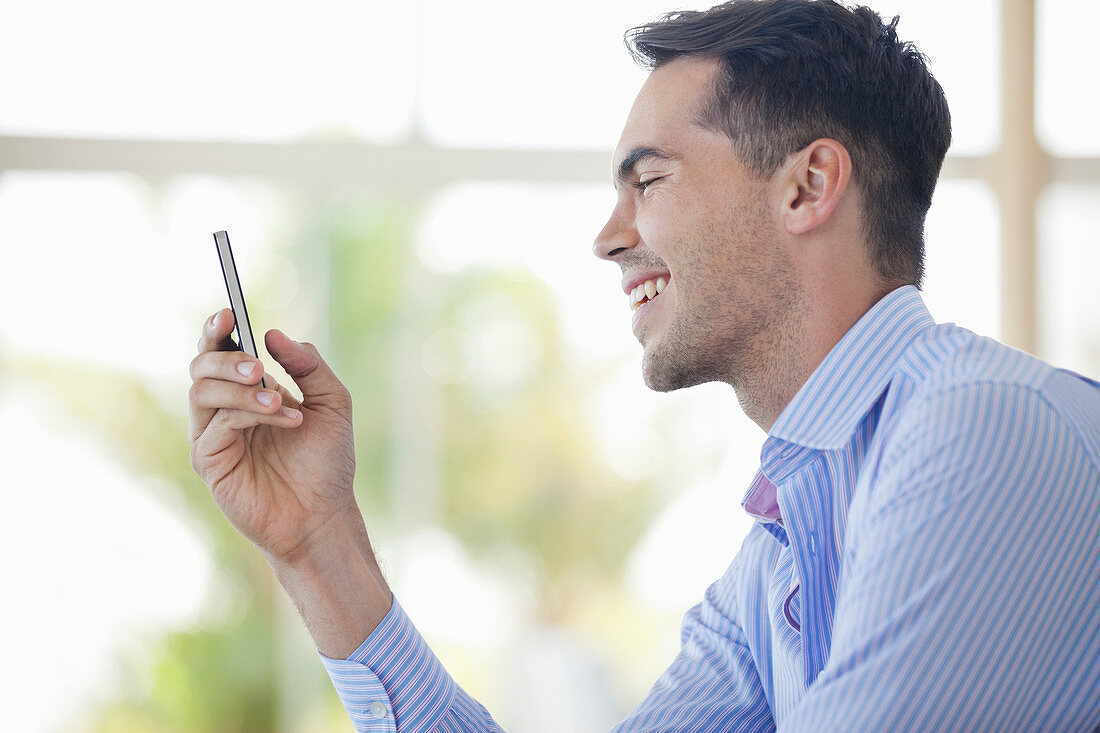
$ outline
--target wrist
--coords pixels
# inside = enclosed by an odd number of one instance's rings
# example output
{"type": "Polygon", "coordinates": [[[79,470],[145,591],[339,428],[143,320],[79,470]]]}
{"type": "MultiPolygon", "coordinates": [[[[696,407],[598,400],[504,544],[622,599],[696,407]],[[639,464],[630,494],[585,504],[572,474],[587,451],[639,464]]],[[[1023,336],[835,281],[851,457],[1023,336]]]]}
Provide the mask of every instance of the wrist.
{"type": "Polygon", "coordinates": [[[345,658],[359,646],[384,618],[392,604],[392,594],[377,564],[361,514],[356,510],[340,515],[334,515],[291,552],[278,557],[265,555],[276,577],[296,606],[320,653],[332,658],[345,658]]]}
{"type": "Polygon", "coordinates": [[[342,555],[353,550],[360,555],[366,554],[373,560],[373,555],[365,523],[354,500],[347,508],[331,513],[309,530],[305,536],[290,547],[279,547],[277,551],[258,546],[268,563],[277,574],[312,575],[324,572],[331,563],[342,555]]]}

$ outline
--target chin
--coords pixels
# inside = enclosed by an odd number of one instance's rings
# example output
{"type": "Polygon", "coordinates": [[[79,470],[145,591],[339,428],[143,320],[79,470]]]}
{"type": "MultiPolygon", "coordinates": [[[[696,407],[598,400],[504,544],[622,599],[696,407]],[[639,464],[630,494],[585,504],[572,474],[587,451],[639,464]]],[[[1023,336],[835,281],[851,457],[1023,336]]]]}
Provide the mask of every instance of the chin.
{"type": "Polygon", "coordinates": [[[685,352],[677,350],[665,350],[646,348],[642,361],[643,380],[649,389],[659,392],[669,392],[713,381],[718,378],[705,373],[697,367],[685,352]]]}

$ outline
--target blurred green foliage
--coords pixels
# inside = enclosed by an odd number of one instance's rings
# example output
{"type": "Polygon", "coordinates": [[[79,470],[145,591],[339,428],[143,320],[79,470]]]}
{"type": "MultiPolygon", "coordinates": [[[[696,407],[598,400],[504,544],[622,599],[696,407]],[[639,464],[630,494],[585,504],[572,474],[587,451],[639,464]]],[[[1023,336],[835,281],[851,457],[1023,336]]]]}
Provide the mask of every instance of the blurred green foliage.
{"type": "MultiPolygon", "coordinates": [[[[311,243],[289,250],[295,261],[327,256],[327,334],[316,340],[329,348],[326,357],[353,392],[357,458],[356,491],[371,527],[388,526],[399,516],[443,525],[477,558],[489,562],[498,555],[523,556],[537,571],[539,617],[562,623],[582,623],[608,605],[606,590],[618,587],[623,561],[658,508],[651,486],[626,482],[608,469],[596,453],[581,415],[594,379],[571,361],[548,286],[526,271],[479,268],[444,276],[430,274],[417,260],[411,243],[414,208],[368,196],[344,196],[303,217],[299,240],[311,243]],[[431,507],[421,511],[403,504],[407,496],[423,497],[423,487],[402,486],[401,451],[434,457],[431,507]],[[433,358],[448,370],[443,379],[429,375],[433,358]],[[402,395],[413,395],[418,408],[403,413],[402,395]],[[413,442],[430,441],[431,452],[413,442]]],[[[234,613],[198,628],[151,641],[156,654],[135,655],[127,662],[141,692],[103,707],[93,728],[101,733],[146,732],[269,731],[285,727],[278,717],[277,637],[272,579],[264,561],[225,521],[190,467],[184,395],[174,396],[168,405],[136,377],[84,367],[25,362],[20,371],[54,390],[75,416],[105,438],[117,455],[137,473],[167,479],[149,484],[172,488],[163,498],[203,527],[218,567],[243,591],[234,613]]],[[[325,676],[319,662],[308,675],[325,676]]],[[[333,693],[327,705],[339,706],[333,693]]]]}

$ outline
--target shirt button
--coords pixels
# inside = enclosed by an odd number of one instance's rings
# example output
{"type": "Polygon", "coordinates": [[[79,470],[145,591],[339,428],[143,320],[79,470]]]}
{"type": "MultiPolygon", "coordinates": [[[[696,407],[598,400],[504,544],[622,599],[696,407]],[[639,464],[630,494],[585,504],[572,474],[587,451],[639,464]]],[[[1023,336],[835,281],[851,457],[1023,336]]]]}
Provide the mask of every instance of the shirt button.
{"type": "Polygon", "coordinates": [[[378,701],[374,701],[370,707],[370,712],[372,716],[378,719],[381,719],[387,717],[388,709],[385,703],[378,701]]]}

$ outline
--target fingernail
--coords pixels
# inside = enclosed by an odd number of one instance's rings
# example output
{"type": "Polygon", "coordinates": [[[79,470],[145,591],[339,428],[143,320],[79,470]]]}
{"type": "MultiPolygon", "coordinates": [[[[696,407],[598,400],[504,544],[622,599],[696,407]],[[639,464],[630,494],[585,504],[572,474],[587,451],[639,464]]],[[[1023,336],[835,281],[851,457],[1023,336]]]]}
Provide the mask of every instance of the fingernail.
{"type": "Polygon", "coordinates": [[[240,374],[245,377],[249,376],[253,373],[255,366],[255,362],[242,362],[237,365],[237,369],[240,374]]]}
{"type": "Polygon", "coordinates": [[[257,400],[265,406],[269,406],[272,402],[274,396],[272,392],[261,391],[257,393],[257,400]]]}
{"type": "Polygon", "coordinates": [[[300,413],[299,410],[291,408],[286,407],[282,407],[280,411],[285,416],[292,419],[296,419],[300,413]]]}

